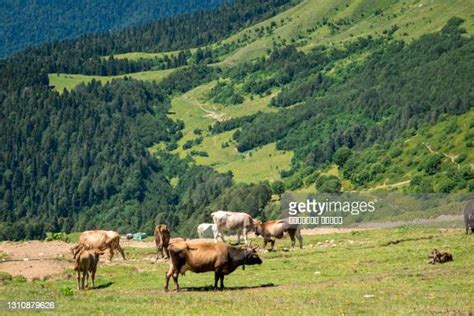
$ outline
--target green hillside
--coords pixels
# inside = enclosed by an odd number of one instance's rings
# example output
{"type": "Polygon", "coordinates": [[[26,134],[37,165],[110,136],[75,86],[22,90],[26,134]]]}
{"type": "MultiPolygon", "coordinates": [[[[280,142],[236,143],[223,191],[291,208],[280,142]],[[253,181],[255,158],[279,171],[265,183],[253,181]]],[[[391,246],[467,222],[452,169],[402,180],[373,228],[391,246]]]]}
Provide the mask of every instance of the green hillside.
{"type": "MultiPolygon", "coordinates": [[[[348,191],[356,189],[361,190],[401,190],[419,192],[441,191],[456,188],[456,191],[472,192],[474,188],[473,176],[474,164],[474,110],[463,115],[446,117],[433,126],[426,126],[417,131],[407,131],[406,136],[392,143],[385,145],[377,145],[359,152],[353,152],[351,158],[342,166],[333,164],[321,170],[319,174],[336,176],[341,179],[343,190],[348,191]],[[432,166],[428,163],[433,162],[432,171],[426,169],[432,166]]],[[[299,192],[314,191],[314,183],[306,188],[300,188],[299,192]]],[[[315,176],[309,175],[308,180],[315,176]]]]}
{"type": "Polygon", "coordinates": [[[280,44],[295,44],[305,52],[318,45],[339,45],[344,42],[352,40],[357,37],[378,36],[395,26],[398,28],[393,37],[409,41],[427,33],[439,31],[444,24],[453,16],[458,16],[468,21],[465,26],[471,34],[474,30],[474,22],[472,18],[474,3],[468,0],[450,1],[425,1],[421,0],[401,1],[392,0],[376,1],[360,0],[356,1],[340,0],[306,0],[294,7],[268,20],[243,31],[225,40],[224,42],[247,41],[249,43],[226,57],[223,62],[232,64],[256,58],[265,55],[267,50],[273,48],[273,42],[280,44]],[[271,31],[260,31],[271,28],[271,31]]]}
{"type": "Polygon", "coordinates": [[[247,212],[256,217],[278,214],[271,199],[285,190],[337,192],[341,190],[403,190],[415,192],[473,192],[472,112],[474,72],[473,3],[469,1],[336,1],[240,0],[219,10],[172,18],[136,28],[33,47],[0,62],[0,97],[3,132],[0,141],[0,209],[0,239],[18,239],[42,236],[49,231],[73,231],[101,227],[126,231],[152,231],[156,222],[168,223],[178,234],[193,235],[197,224],[218,208],[247,212]]]}
{"type": "MultiPolygon", "coordinates": [[[[465,17],[466,21],[462,25],[470,35],[474,29],[474,22],[469,12],[474,12],[474,5],[468,1],[458,1],[454,3],[427,1],[344,1],[306,0],[272,18],[245,29],[217,43],[212,44],[204,48],[214,52],[214,59],[219,61],[215,66],[223,66],[227,69],[238,69],[238,65],[266,55],[270,49],[284,45],[296,45],[298,49],[307,52],[319,45],[340,46],[344,43],[368,36],[380,37],[389,34],[394,39],[399,39],[409,42],[427,33],[439,31],[449,18],[453,16],[465,17]],[[231,47],[223,51],[221,47],[231,47]]],[[[239,105],[228,106],[214,102],[207,96],[217,81],[212,81],[172,99],[171,118],[184,121],[183,137],[178,141],[177,151],[182,158],[188,155],[192,156],[196,163],[210,166],[219,171],[232,171],[237,182],[252,182],[264,180],[274,181],[280,179],[280,172],[290,168],[291,151],[276,150],[276,146],[270,144],[246,153],[240,153],[235,149],[236,143],[232,136],[235,130],[213,136],[208,129],[212,123],[250,115],[259,112],[275,112],[276,108],[269,106],[270,100],[278,94],[280,88],[274,88],[269,92],[258,96],[243,91],[242,84],[236,86],[245,100],[239,105]],[[254,174],[248,171],[254,168],[257,161],[266,160],[254,174]],[[194,134],[197,129],[200,135],[194,134]]],[[[404,165],[404,160],[410,159],[404,154],[389,163],[398,166],[401,170],[391,166],[389,171],[378,172],[369,182],[364,182],[362,187],[387,188],[407,185],[415,172],[404,165]]],[[[71,89],[79,83],[94,79],[106,82],[122,76],[91,76],[64,74],[56,75],[50,73],[50,83],[60,92],[63,88],[71,89]]],[[[372,51],[364,51],[360,53],[355,53],[336,61],[324,70],[327,76],[337,80],[345,73],[345,69],[363,63],[372,51]]],[[[139,60],[154,59],[178,55],[180,50],[154,53],[134,52],[113,55],[115,59],[139,60]]],[[[127,74],[133,78],[147,80],[159,80],[172,73],[174,68],[160,71],[149,71],[127,74]]],[[[360,186],[345,178],[341,169],[339,175],[346,189],[353,189],[360,186]]],[[[151,148],[152,152],[161,147],[161,143],[151,148]]],[[[195,56],[197,48],[192,48],[190,53],[195,56]]],[[[293,177],[301,178],[301,174],[293,177]]],[[[308,179],[315,178],[311,174],[308,179]]],[[[271,76],[270,72],[263,75],[271,76]]],[[[437,139],[430,142],[438,143],[437,139]]]]}
{"type": "MultiPolygon", "coordinates": [[[[271,18],[239,32],[210,47],[218,47],[226,44],[234,46],[233,50],[220,58],[223,64],[236,64],[266,55],[268,49],[272,49],[275,43],[282,45],[295,44],[303,51],[307,51],[318,45],[337,45],[361,37],[382,35],[395,26],[394,37],[408,42],[424,34],[439,31],[446,22],[453,16],[461,17],[467,21],[464,26],[471,35],[474,30],[474,22],[472,16],[474,5],[472,1],[464,0],[447,1],[415,0],[404,1],[390,0],[377,1],[367,0],[358,0],[354,1],[344,0],[304,0],[295,6],[271,18]]],[[[135,59],[161,57],[165,54],[177,54],[178,51],[153,53],[137,52],[120,54],[113,57],[135,59]]]]}

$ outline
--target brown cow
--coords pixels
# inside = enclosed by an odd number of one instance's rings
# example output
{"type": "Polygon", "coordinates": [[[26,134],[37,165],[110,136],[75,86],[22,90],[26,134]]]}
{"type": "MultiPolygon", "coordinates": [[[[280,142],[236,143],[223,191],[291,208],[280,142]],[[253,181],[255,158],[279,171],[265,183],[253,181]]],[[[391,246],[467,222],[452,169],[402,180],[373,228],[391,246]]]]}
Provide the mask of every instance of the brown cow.
{"type": "Polygon", "coordinates": [[[290,237],[291,241],[291,248],[293,249],[296,243],[295,236],[298,239],[301,250],[303,247],[303,241],[300,229],[295,225],[290,225],[287,220],[274,220],[263,223],[259,221],[255,220],[254,223],[255,229],[255,233],[258,237],[260,234],[263,238],[263,249],[266,249],[267,242],[271,242],[271,247],[270,251],[274,251],[275,240],[283,238],[285,232],[287,232],[290,237]]]}
{"type": "Polygon", "coordinates": [[[89,282],[89,272],[91,273],[92,287],[95,288],[95,276],[99,260],[99,256],[104,254],[104,252],[97,249],[86,250],[82,246],[79,251],[76,253],[75,260],[74,270],[77,271],[77,286],[78,290],[83,290],[89,287],[88,280],[89,282]],[[80,277],[82,273],[82,278],[80,277]]]}
{"type": "Polygon", "coordinates": [[[451,261],[453,261],[453,257],[451,253],[445,252],[440,252],[436,249],[434,249],[428,258],[430,258],[431,259],[427,262],[431,264],[441,263],[445,263],[451,261]]]}
{"type": "Polygon", "coordinates": [[[157,255],[156,259],[160,258],[159,257],[160,252],[163,259],[165,257],[163,251],[165,248],[166,258],[169,258],[169,254],[168,247],[170,240],[170,232],[167,225],[163,224],[157,224],[154,231],[155,242],[157,249],[157,255]]]}
{"type": "Polygon", "coordinates": [[[225,243],[197,240],[190,240],[186,241],[173,239],[170,243],[169,247],[170,259],[168,272],[166,274],[165,291],[168,290],[170,276],[172,276],[174,281],[176,290],[179,291],[178,277],[179,273],[184,274],[188,270],[196,273],[209,272],[214,271],[215,275],[214,289],[217,289],[218,282],[220,279],[220,290],[224,289],[224,276],[231,273],[241,265],[245,270],[245,265],[261,264],[262,262],[254,248],[243,248],[231,246],[225,243]]]}
{"type": "Polygon", "coordinates": [[[82,232],[79,239],[79,243],[71,249],[74,256],[79,252],[81,247],[83,247],[87,250],[88,249],[96,249],[101,250],[109,249],[110,252],[109,257],[111,261],[114,255],[114,250],[117,249],[121,254],[124,260],[126,260],[124,252],[120,245],[120,234],[114,231],[94,230],[82,232]]]}

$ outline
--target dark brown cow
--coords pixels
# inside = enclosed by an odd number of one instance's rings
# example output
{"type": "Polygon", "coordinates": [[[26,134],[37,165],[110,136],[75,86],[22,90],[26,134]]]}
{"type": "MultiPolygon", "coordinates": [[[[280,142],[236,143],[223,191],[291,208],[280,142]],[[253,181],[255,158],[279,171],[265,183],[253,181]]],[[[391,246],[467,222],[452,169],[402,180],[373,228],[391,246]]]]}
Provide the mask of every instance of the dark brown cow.
{"type": "Polygon", "coordinates": [[[464,210],[464,218],[466,229],[466,234],[469,234],[469,231],[471,231],[471,233],[474,233],[474,200],[472,201],[470,201],[466,206],[464,210]]]}
{"type": "Polygon", "coordinates": [[[161,253],[161,257],[164,258],[164,254],[163,249],[164,249],[166,254],[166,258],[169,258],[169,254],[168,247],[170,239],[170,232],[167,225],[163,224],[157,224],[154,231],[155,242],[157,249],[157,259],[159,258],[159,254],[161,253]]]}
{"type": "Polygon", "coordinates": [[[300,230],[297,226],[289,224],[287,220],[273,220],[262,223],[259,221],[254,221],[255,229],[255,233],[258,237],[260,234],[263,238],[263,248],[266,249],[267,242],[271,242],[271,247],[270,251],[274,251],[275,240],[283,238],[285,232],[287,232],[290,237],[291,241],[291,248],[293,249],[296,243],[295,238],[295,235],[298,240],[301,250],[303,247],[303,241],[300,230]]]}
{"type": "Polygon", "coordinates": [[[224,289],[224,276],[231,273],[241,265],[245,270],[245,265],[250,265],[261,264],[262,262],[254,248],[243,248],[231,246],[225,243],[219,242],[218,243],[199,240],[179,240],[173,239],[170,243],[169,247],[170,259],[168,272],[166,274],[165,291],[168,290],[170,276],[172,276],[174,281],[176,290],[179,291],[178,277],[180,273],[184,275],[187,270],[197,273],[208,272],[214,271],[215,277],[214,287],[216,290],[219,279],[220,281],[220,290],[224,289]]]}
{"type": "Polygon", "coordinates": [[[445,263],[451,261],[453,261],[453,257],[451,253],[445,252],[440,252],[436,249],[434,249],[431,254],[430,254],[428,263],[432,264],[441,263],[445,263]]]}

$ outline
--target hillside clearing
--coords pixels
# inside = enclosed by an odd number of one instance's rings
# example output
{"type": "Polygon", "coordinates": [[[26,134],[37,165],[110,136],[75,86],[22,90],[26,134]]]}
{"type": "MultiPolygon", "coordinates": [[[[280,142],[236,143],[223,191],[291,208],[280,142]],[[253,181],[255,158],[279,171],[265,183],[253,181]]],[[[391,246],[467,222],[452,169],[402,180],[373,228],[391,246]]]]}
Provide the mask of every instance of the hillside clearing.
{"type": "Polygon", "coordinates": [[[82,83],[86,84],[94,80],[102,82],[102,84],[108,83],[114,79],[121,79],[125,77],[130,77],[134,79],[141,80],[153,81],[154,80],[158,81],[163,79],[173,72],[177,68],[173,69],[169,69],[153,71],[147,71],[127,74],[112,76],[93,76],[77,74],[67,74],[63,73],[55,74],[48,74],[49,82],[50,86],[54,87],[55,90],[61,93],[64,89],[71,90],[75,88],[78,84],[82,83]]]}

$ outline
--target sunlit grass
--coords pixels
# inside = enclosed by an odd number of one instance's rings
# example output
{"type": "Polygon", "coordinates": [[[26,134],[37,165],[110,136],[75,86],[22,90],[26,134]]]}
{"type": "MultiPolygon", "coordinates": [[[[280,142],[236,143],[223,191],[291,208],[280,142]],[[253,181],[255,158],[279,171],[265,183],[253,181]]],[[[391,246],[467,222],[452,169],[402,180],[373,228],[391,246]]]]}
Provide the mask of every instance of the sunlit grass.
{"type": "Polygon", "coordinates": [[[185,277],[180,276],[181,293],[163,291],[164,279],[167,264],[146,259],[154,254],[154,248],[136,249],[127,248],[130,259],[125,262],[118,260],[112,265],[103,263],[99,267],[97,285],[102,288],[81,292],[76,290],[75,279],[48,280],[29,283],[14,281],[6,281],[0,285],[0,298],[7,300],[55,300],[57,305],[56,314],[124,313],[131,314],[141,313],[210,314],[280,314],[352,314],[365,312],[371,314],[419,314],[442,313],[467,314],[474,309],[474,286],[472,236],[465,236],[462,230],[400,228],[315,236],[304,236],[306,249],[284,252],[280,250],[289,245],[289,240],[277,241],[277,252],[262,254],[263,264],[259,266],[247,266],[245,271],[238,269],[225,279],[226,290],[222,292],[208,290],[213,282],[213,273],[196,274],[188,272],[185,277]],[[428,265],[426,256],[434,247],[454,253],[454,261],[443,265],[428,265]],[[61,288],[72,288],[72,297],[62,294],[61,288]],[[388,241],[403,240],[396,245],[384,246],[388,241]]]}

